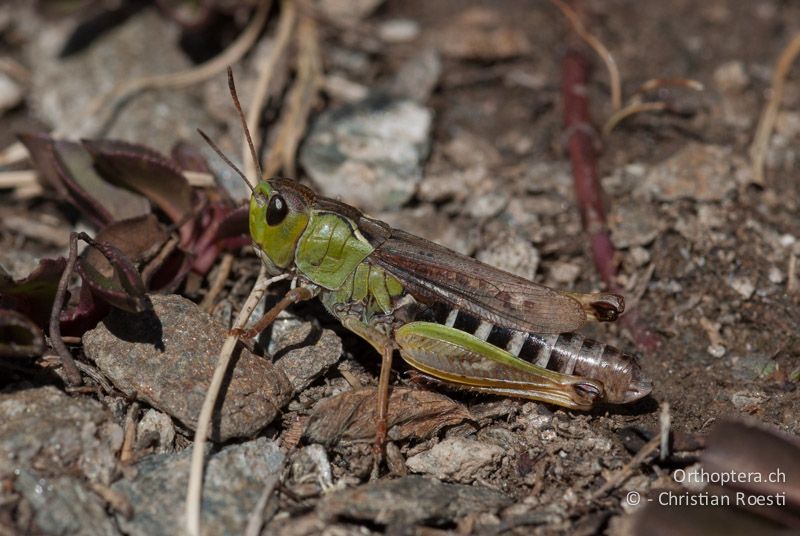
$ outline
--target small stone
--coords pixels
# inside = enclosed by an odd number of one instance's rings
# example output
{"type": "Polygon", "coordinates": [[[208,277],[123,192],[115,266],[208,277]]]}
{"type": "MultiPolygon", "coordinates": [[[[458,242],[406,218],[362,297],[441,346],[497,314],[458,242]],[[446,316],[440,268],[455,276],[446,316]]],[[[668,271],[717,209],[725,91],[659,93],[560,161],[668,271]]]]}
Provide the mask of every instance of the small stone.
{"type": "MultiPolygon", "coordinates": [[[[204,534],[234,535],[244,533],[249,517],[269,479],[278,477],[284,462],[284,454],[275,442],[262,437],[246,443],[230,446],[211,456],[208,461],[203,486],[203,499],[201,513],[201,524],[204,534]]],[[[116,519],[123,533],[129,536],[145,536],[157,534],[181,534],[184,528],[185,495],[192,452],[191,447],[177,454],[149,456],[137,463],[135,475],[116,482],[112,487],[115,491],[123,493],[134,507],[134,515],[130,520],[118,514],[116,519]]]]}
{"type": "Polygon", "coordinates": [[[660,231],[660,222],[657,212],[649,204],[639,201],[616,204],[609,219],[612,243],[618,248],[622,249],[634,246],[643,246],[652,242],[660,231]]]}
{"type": "Polygon", "coordinates": [[[0,117],[7,111],[13,108],[22,102],[24,96],[22,88],[10,77],[4,73],[0,72],[0,117]]]}
{"type": "MultiPolygon", "coordinates": [[[[193,431],[228,330],[190,301],[178,295],[152,295],[153,312],[134,314],[115,310],[97,327],[83,335],[84,352],[120,391],[131,397],[135,397],[168,414],[193,431]]],[[[223,441],[236,437],[245,437],[255,434],[269,424],[291,397],[292,389],[286,376],[265,359],[256,356],[242,348],[229,368],[229,378],[221,395],[222,405],[210,434],[215,441],[223,441]]]]}
{"type": "Polygon", "coordinates": [[[692,142],[664,161],[653,167],[638,187],[637,192],[652,196],[663,201],[674,201],[680,199],[687,199],[699,201],[720,201],[735,189],[734,171],[731,164],[732,152],[730,148],[716,145],[708,145],[692,142]]]}
{"type": "Polygon", "coordinates": [[[498,462],[503,454],[503,449],[496,445],[463,438],[457,437],[446,439],[436,445],[431,449],[406,459],[406,466],[413,472],[429,474],[438,478],[467,483],[473,481],[480,470],[489,465],[498,462]]]}
{"type": "Polygon", "coordinates": [[[501,188],[498,188],[495,182],[491,180],[485,180],[478,184],[471,192],[464,205],[465,212],[470,216],[477,219],[485,219],[494,217],[499,213],[508,205],[510,198],[509,193],[501,188]]]}
{"type": "Polygon", "coordinates": [[[476,165],[461,171],[449,171],[443,174],[427,176],[420,185],[418,195],[420,200],[436,203],[449,200],[462,200],[482,181],[487,178],[487,168],[482,165],[476,165]]]}
{"type": "Polygon", "coordinates": [[[775,266],[771,266],[768,273],[768,277],[771,282],[775,284],[781,284],[785,279],[785,275],[780,269],[775,266]]]}
{"type": "MultiPolygon", "coordinates": [[[[60,52],[67,36],[63,35],[66,25],[43,24],[37,31],[30,31],[30,45],[25,48],[30,66],[34,65],[28,100],[29,105],[41,119],[55,130],[76,139],[95,135],[102,121],[108,119],[107,108],[91,115],[87,111],[97,98],[111,91],[118,83],[163,73],[177,73],[193,66],[188,58],[175,44],[181,35],[179,27],[153,10],[145,10],[99,36],[90,47],[68,57],[61,57],[60,52]]],[[[169,147],[178,139],[196,139],[196,128],[201,128],[216,140],[219,127],[196,101],[203,89],[199,88],[169,89],[142,92],[133,96],[118,109],[119,120],[113,122],[105,137],[140,143],[163,150],[169,147]]]]}
{"type": "Polygon", "coordinates": [[[319,9],[323,14],[335,20],[356,22],[368,16],[372,13],[382,4],[384,0],[315,0],[313,3],[315,9],[319,9]]]}
{"type": "Polygon", "coordinates": [[[726,354],[727,350],[724,345],[718,344],[712,344],[707,347],[707,352],[712,356],[717,358],[721,358],[726,354]]]}
{"type": "Polygon", "coordinates": [[[509,498],[498,492],[478,485],[448,484],[436,480],[415,475],[410,475],[402,478],[377,480],[361,486],[324,496],[317,509],[327,520],[339,517],[361,520],[366,520],[384,525],[400,525],[406,527],[422,522],[451,522],[463,516],[480,512],[494,512],[510,504],[509,498]]]}
{"type": "Polygon", "coordinates": [[[503,270],[527,279],[533,280],[537,272],[540,259],[539,253],[530,241],[512,232],[505,232],[491,242],[490,246],[479,251],[476,256],[478,260],[503,270]]]}
{"type": "Polygon", "coordinates": [[[410,100],[374,95],[359,102],[323,112],[311,128],[310,132],[300,151],[300,161],[318,190],[326,196],[341,199],[362,209],[372,211],[397,208],[410,199],[422,177],[422,162],[429,152],[432,117],[431,111],[410,100]]]}
{"type": "Polygon", "coordinates": [[[637,246],[630,249],[629,256],[633,264],[637,267],[641,267],[645,265],[650,262],[651,258],[650,252],[646,249],[639,246],[637,246]]]}
{"type": "Polygon", "coordinates": [[[525,32],[521,29],[504,21],[502,16],[498,11],[483,7],[472,7],[467,9],[445,28],[438,33],[439,37],[438,42],[440,48],[446,56],[462,59],[492,61],[502,60],[530,54],[533,48],[525,32]]]}
{"type": "Polygon", "coordinates": [[[378,34],[383,41],[393,44],[409,42],[418,38],[420,33],[420,28],[419,23],[411,19],[397,18],[383,22],[378,29],[378,34]]]}
{"type": "Polygon", "coordinates": [[[758,391],[740,391],[731,395],[731,401],[736,409],[744,412],[751,413],[758,410],[761,405],[770,398],[765,393],[758,391]]]}
{"type": "Polygon", "coordinates": [[[169,416],[164,413],[152,409],[148,409],[145,413],[137,425],[136,440],[136,450],[139,451],[153,447],[155,453],[167,453],[172,452],[175,438],[175,428],[173,423],[169,416]]]}
{"type": "Polygon", "coordinates": [[[97,401],[88,398],[71,397],[51,386],[32,388],[0,394],[0,479],[11,477],[16,469],[23,467],[47,467],[56,472],[65,472],[76,469],[92,481],[109,484],[116,470],[116,453],[122,443],[122,429],[110,420],[112,416],[97,401]]]}
{"type": "Polygon", "coordinates": [[[750,79],[745,69],[744,64],[740,61],[729,61],[718,66],[715,70],[713,76],[715,82],[721,91],[726,92],[740,91],[746,88],[750,84],[750,79]]]}
{"type": "Polygon", "coordinates": [[[269,347],[269,351],[275,361],[275,366],[286,374],[295,391],[299,392],[305,389],[337,362],[342,354],[342,344],[340,338],[331,330],[318,327],[309,322],[301,322],[288,319],[280,319],[273,325],[272,336],[269,347]]]}
{"type": "Polygon", "coordinates": [[[441,60],[436,48],[428,47],[421,50],[404,62],[394,77],[390,87],[390,92],[397,97],[408,98],[420,103],[426,102],[429,98],[438,84],[442,69],[441,60]]]}
{"type": "MultiPolygon", "coordinates": [[[[120,534],[111,517],[107,514],[105,505],[80,479],[70,476],[54,477],[50,476],[42,477],[26,469],[19,469],[8,482],[13,486],[13,490],[21,495],[33,511],[33,525],[37,528],[33,532],[30,525],[26,527],[25,532],[29,533],[61,535],[86,534],[101,536],[116,536],[120,534]]],[[[21,505],[16,505],[17,510],[22,510],[21,505]]],[[[12,527],[9,533],[15,533],[12,527]]]]}
{"type": "Polygon", "coordinates": [[[549,278],[558,284],[567,285],[573,284],[579,276],[581,272],[581,267],[578,265],[561,261],[556,261],[550,265],[549,278]]]}
{"type": "Polygon", "coordinates": [[[325,77],[324,84],[325,92],[333,98],[348,103],[353,103],[362,100],[368,95],[369,89],[365,86],[357,83],[337,73],[331,73],[325,77]]]}
{"type": "Polygon", "coordinates": [[[753,294],[755,290],[755,286],[752,281],[748,278],[743,276],[739,276],[730,278],[728,282],[731,287],[745,299],[749,299],[753,294]]]}

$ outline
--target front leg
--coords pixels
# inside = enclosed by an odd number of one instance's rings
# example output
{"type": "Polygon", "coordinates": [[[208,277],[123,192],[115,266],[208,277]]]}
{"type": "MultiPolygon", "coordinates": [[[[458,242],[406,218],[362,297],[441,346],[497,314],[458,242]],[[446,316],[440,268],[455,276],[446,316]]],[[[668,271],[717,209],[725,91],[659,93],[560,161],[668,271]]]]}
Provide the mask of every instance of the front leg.
{"type": "Polygon", "coordinates": [[[246,341],[253,339],[274,321],[278,314],[293,304],[310,299],[316,296],[319,292],[318,288],[301,286],[288,291],[280,301],[268,311],[253,325],[247,329],[235,328],[231,330],[231,333],[246,341]]]}

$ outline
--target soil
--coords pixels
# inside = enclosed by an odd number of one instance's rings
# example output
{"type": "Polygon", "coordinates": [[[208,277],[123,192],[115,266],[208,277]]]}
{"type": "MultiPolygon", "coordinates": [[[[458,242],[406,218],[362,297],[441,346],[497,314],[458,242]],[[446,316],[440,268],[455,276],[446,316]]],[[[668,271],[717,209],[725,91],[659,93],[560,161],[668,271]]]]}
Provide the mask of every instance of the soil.
{"type": "MultiPolygon", "coordinates": [[[[625,501],[629,490],[652,495],[659,488],[685,491],[669,474],[696,462],[705,437],[718,421],[730,418],[757,422],[795,437],[800,435],[800,285],[796,265],[800,250],[800,173],[795,146],[800,132],[800,74],[791,69],[768,154],[764,184],[753,180],[749,151],[780,52],[800,30],[800,5],[781,1],[586,1],[588,29],[611,51],[622,75],[622,96],[630,96],[649,79],[690,79],[702,83],[703,91],[666,86],[647,96],[668,101],[668,111],[633,114],[604,137],[599,128],[612,113],[607,70],[587,48],[593,67],[588,93],[612,242],[617,246],[618,282],[638,322],[589,325],[584,334],[640,356],[641,365],[654,384],[652,395],[629,406],[605,406],[584,414],[530,402],[425,386],[469,409],[469,420],[449,415],[446,427],[425,424],[425,433],[391,436],[387,465],[396,471],[370,484],[371,455],[369,439],[325,443],[325,462],[315,461],[314,441],[302,438],[286,455],[283,484],[264,513],[264,534],[360,533],[631,534],[636,532],[637,507],[625,501]],[[453,488],[454,500],[485,502],[486,508],[460,509],[443,504],[425,514],[382,517],[368,508],[372,501],[413,500],[413,492],[394,488],[377,497],[349,495],[354,487],[389,482],[406,472],[427,475],[453,486],[473,486],[505,497],[467,497],[463,488],[453,488]],[[659,431],[668,412],[674,450],[665,462],[648,457],[629,470],[622,467],[659,431]],[[628,477],[597,498],[593,494],[623,469],[628,477]],[[637,329],[658,343],[653,349],[637,348],[637,329]]],[[[337,73],[366,88],[385,88],[399,69],[427,45],[440,51],[441,71],[434,91],[420,103],[434,112],[429,147],[414,194],[398,207],[371,208],[381,219],[549,286],[587,292],[604,290],[576,207],[562,121],[561,60],[567,49],[569,26],[559,11],[547,2],[386,1],[370,16],[344,24],[319,22],[325,74],[337,73]],[[392,44],[374,37],[388,21],[414,20],[420,32],[414,40],[392,44]],[[508,34],[499,38],[509,49],[501,58],[468,31],[470,18],[508,34]]],[[[282,417],[259,435],[287,443],[319,401],[350,390],[353,380],[375,386],[381,360],[371,348],[341,328],[316,304],[293,308],[292,317],[334,330],[342,340],[343,356],[335,366],[323,366],[284,409],[282,417]]],[[[23,232],[5,224],[12,217],[70,229],[87,226],[51,192],[20,200],[10,189],[0,191],[0,263],[31,267],[38,258],[65,255],[64,241],[23,232]]],[[[47,101],[49,88],[32,85],[33,95],[0,117],[0,143],[11,143],[9,132],[23,125],[48,123],[32,103],[47,101]]],[[[14,503],[0,502],[2,533],[56,532],[57,524],[42,526],[19,492],[14,503]]],[[[241,250],[220,301],[236,311],[255,271],[252,251],[241,250]]],[[[0,384],[7,396],[48,383],[64,389],[58,378],[35,374],[26,366],[5,370],[0,384]]],[[[0,51],[37,70],[30,34],[17,42],[8,28],[0,51]]],[[[127,397],[74,393],[71,397],[99,399],[123,427],[127,397]]],[[[240,133],[233,113],[224,126],[211,114],[220,131],[221,146],[238,147],[240,133]]],[[[225,77],[221,74],[204,89],[193,88],[192,99],[205,107],[225,77]]],[[[343,103],[329,92],[317,101],[311,119],[343,103]]],[[[210,277],[179,292],[199,303],[209,285],[210,277]]],[[[392,385],[412,386],[407,367],[396,360],[392,385]]],[[[190,443],[193,434],[178,422],[175,451],[190,443]]],[[[136,524],[115,523],[112,530],[137,534],[136,524]]],[[[148,143],[148,132],[138,132],[130,140],[148,143]]],[[[180,132],[192,132],[196,125],[181,125],[180,132]]],[[[240,85],[253,83],[252,71],[240,85]]],[[[124,108],[114,121],[126,121],[124,108]]],[[[308,181],[301,166],[298,179],[308,181]]]]}

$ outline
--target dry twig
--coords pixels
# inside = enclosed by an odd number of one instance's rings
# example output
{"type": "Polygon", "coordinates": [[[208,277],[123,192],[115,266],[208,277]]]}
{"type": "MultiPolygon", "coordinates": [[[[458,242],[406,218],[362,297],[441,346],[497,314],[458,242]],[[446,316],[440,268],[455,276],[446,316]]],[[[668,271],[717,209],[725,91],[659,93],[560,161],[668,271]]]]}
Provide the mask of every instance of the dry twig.
{"type": "Polygon", "coordinates": [[[204,402],[201,409],[194,437],[194,442],[186,501],[186,528],[189,535],[194,536],[200,536],[200,511],[205,451],[205,444],[209,431],[212,417],[221,385],[227,371],[230,360],[238,340],[238,331],[244,328],[256,306],[270,285],[279,280],[285,279],[289,276],[284,274],[268,279],[266,268],[263,264],[251,292],[241,310],[235,319],[233,328],[223,343],[216,366],[208,388],[204,402]]]}
{"type": "Polygon", "coordinates": [[[134,459],[134,446],[136,439],[137,423],[136,419],[139,408],[139,404],[136,402],[132,402],[126,415],[124,431],[124,440],[120,452],[120,462],[123,464],[130,464],[134,459]]]}
{"type": "Polygon", "coordinates": [[[558,8],[569,21],[575,33],[595,51],[604,63],[609,73],[612,107],[615,111],[621,109],[621,79],[617,65],[611,53],[600,40],[587,31],[576,11],[562,0],[549,0],[554,6],[558,8]]]}
{"type": "Polygon", "coordinates": [[[208,292],[200,304],[201,309],[209,312],[213,309],[215,300],[223,289],[232,268],[234,259],[233,255],[227,252],[223,257],[220,263],[218,271],[214,280],[208,292]]]}
{"type": "Polygon", "coordinates": [[[592,495],[590,500],[594,501],[603,497],[610,491],[620,486],[624,481],[628,479],[636,468],[658,449],[661,443],[661,434],[657,434],[641,448],[631,460],[611,477],[611,478],[592,495]]]}
{"type": "Polygon", "coordinates": [[[210,79],[241,59],[248,50],[254,45],[266,22],[271,5],[271,0],[262,0],[258,5],[250,23],[234,42],[227,49],[207,62],[185,71],[148,76],[123,82],[119,84],[109,92],[99,97],[90,105],[88,116],[94,116],[102,110],[113,110],[120,102],[141,91],[149,89],[159,89],[189,86],[210,79]]]}
{"type": "Polygon", "coordinates": [[[288,177],[295,176],[295,156],[299,142],[304,134],[311,108],[322,85],[322,59],[320,54],[317,24],[312,17],[303,15],[300,19],[296,36],[298,43],[297,73],[295,82],[287,98],[285,110],[278,128],[276,142],[271,148],[265,163],[263,177],[269,178],[282,169],[288,177]]]}
{"type": "Polygon", "coordinates": [[[789,44],[781,53],[772,81],[770,97],[761,114],[750,152],[755,184],[764,185],[764,168],[769,140],[773,131],[779,108],[783,95],[788,70],[800,52],[800,34],[796,34],[789,44]]]}
{"type": "Polygon", "coordinates": [[[82,384],[82,378],[73,358],[62,339],[60,329],[60,314],[63,307],[67,290],[77,259],[77,242],[80,234],[72,233],[70,237],[69,254],[66,266],[59,282],[50,317],[49,328],[50,342],[60,357],[67,381],[70,386],[78,386],[82,384]]]}
{"type": "MultiPolygon", "coordinates": [[[[296,10],[295,3],[290,0],[283,0],[280,20],[276,38],[270,54],[265,57],[263,63],[258,67],[259,74],[249,111],[247,115],[246,124],[252,134],[254,147],[259,147],[260,143],[258,124],[262,114],[270,88],[272,79],[278,65],[286,52],[287,47],[296,25],[296,10]]],[[[259,180],[263,177],[256,175],[257,163],[248,159],[248,149],[246,145],[243,151],[243,160],[245,164],[245,176],[259,180]]]]}

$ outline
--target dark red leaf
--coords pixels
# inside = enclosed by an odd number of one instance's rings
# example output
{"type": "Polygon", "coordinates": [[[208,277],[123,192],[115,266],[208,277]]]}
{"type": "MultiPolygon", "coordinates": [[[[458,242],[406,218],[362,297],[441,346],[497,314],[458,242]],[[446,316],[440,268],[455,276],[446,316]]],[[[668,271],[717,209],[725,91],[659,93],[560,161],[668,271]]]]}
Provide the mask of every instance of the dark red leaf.
{"type": "Polygon", "coordinates": [[[0,303],[6,308],[13,309],[23,314],[35,322],[38,326],[43,327],[48,325],[50,313],[60,278],[66,266],[66,260],[62,258],[56,259],[42,259],[36,269],[23,279],[15,281],[4,272],[0,272],[0,303]]]}
{"type": "Polygon", "coordinates": [[[45,183],[56,191],[63,199],[71,199],[65,186],[62,182],[56,165],[53,147],[53,140],[47,133],[37,132],[35,133],[23,133],[18,135],[18,137],[28,150],[32,160],[38,171],[45,183]]]}
{"type": "Polygon", "coordinates": [[[80,199],[86,205],[99,211],[103,210],[108,215],[103,219],[105,223],[137,217],[151,212],[150,202],[142,196],[127,189],[115,186],[102,178],[95,169],[92,157],[82,145],[73,142],[55,141],[54,148],[57,166],[65,183],[75,197],[80,199]]]}
{"type": "Polygon", "coordinates": [[[138,271],[128,258],[115,246],[105,243],[93,240],[82,232],[79,237],[86,241],[104,256],[108,263],[107,265],[96,265],[91,262],[92,257],[88,252],[90,248],[80,257],[76,265],[76,269],[83,281],[91,290],[94,295],[115,307],[130,312],[142,312],[151,308],[144,284],[138,271]]]}
{"type": "Polygon", "coordinates": [[[100,227],[113,221],[148,214],[151,210],[148,200],[138,194],[111,184],[104,180],[94,168],[92,157],[80,144],[66,141],[56,141],[44,134],[29,134],[19,136],[28,149],[37,168],[46,182],[58,192],[61,197],[76,206],[83,215],[100,227]]]}
{"type": "Polygon", "coordinates": [[[159,153],[145,147],[118,141],[106,140],[84,140],[83,144],[92,155],[96,167],[106,179],[142,194],[159,207],[173,222],[182,224],[180,228],[181,244],[186,245],[191,242],[193,231],[193,223],[191,217],[196,205],[196,197],[192,189],[174,162],[159,153]]]}
{"type": "Polygon", "coordinates": [[[204,155],[200,149],[194,144],[184,141],[179,141],[173,148],[171,152],[171,156],[181,170],[185,170],[203,173],[212,173],[204,155]]]}
{"type": "MultiPolygon", "coordinates": [[[[388,409],[387,421],[389,439],[396,440],[411,438],[420,439],[427,439],[446,426],[452,426],[471,419],[471,415],[466,408],[443,395],[430,391],[395,386],[391,391],[388,409]]],[[[315,406],[304,435],[314,442],[331,445],[344,441],[361,441],[375,438],[377,418],[376,409],[377,388],[364,388],[356,391],[348,391],[322,400],[315,406]]]]}
{"type": "Polygon", "coordinates": [[[19,312],[6,309],[0,309],[0,357],[4,358],[13,357],[28,357],[41,355],[44,350],[44,338],[41,330],[35,323],[19,312]]]}
{"type": "Polygon", "coordinates": [[[216,233],[215,240],[221,240],[229,238],[235,238],[246,235],[249,243],[249,205],[244,205],[227,212],[222,219],[219,225],[216,233]]]}

